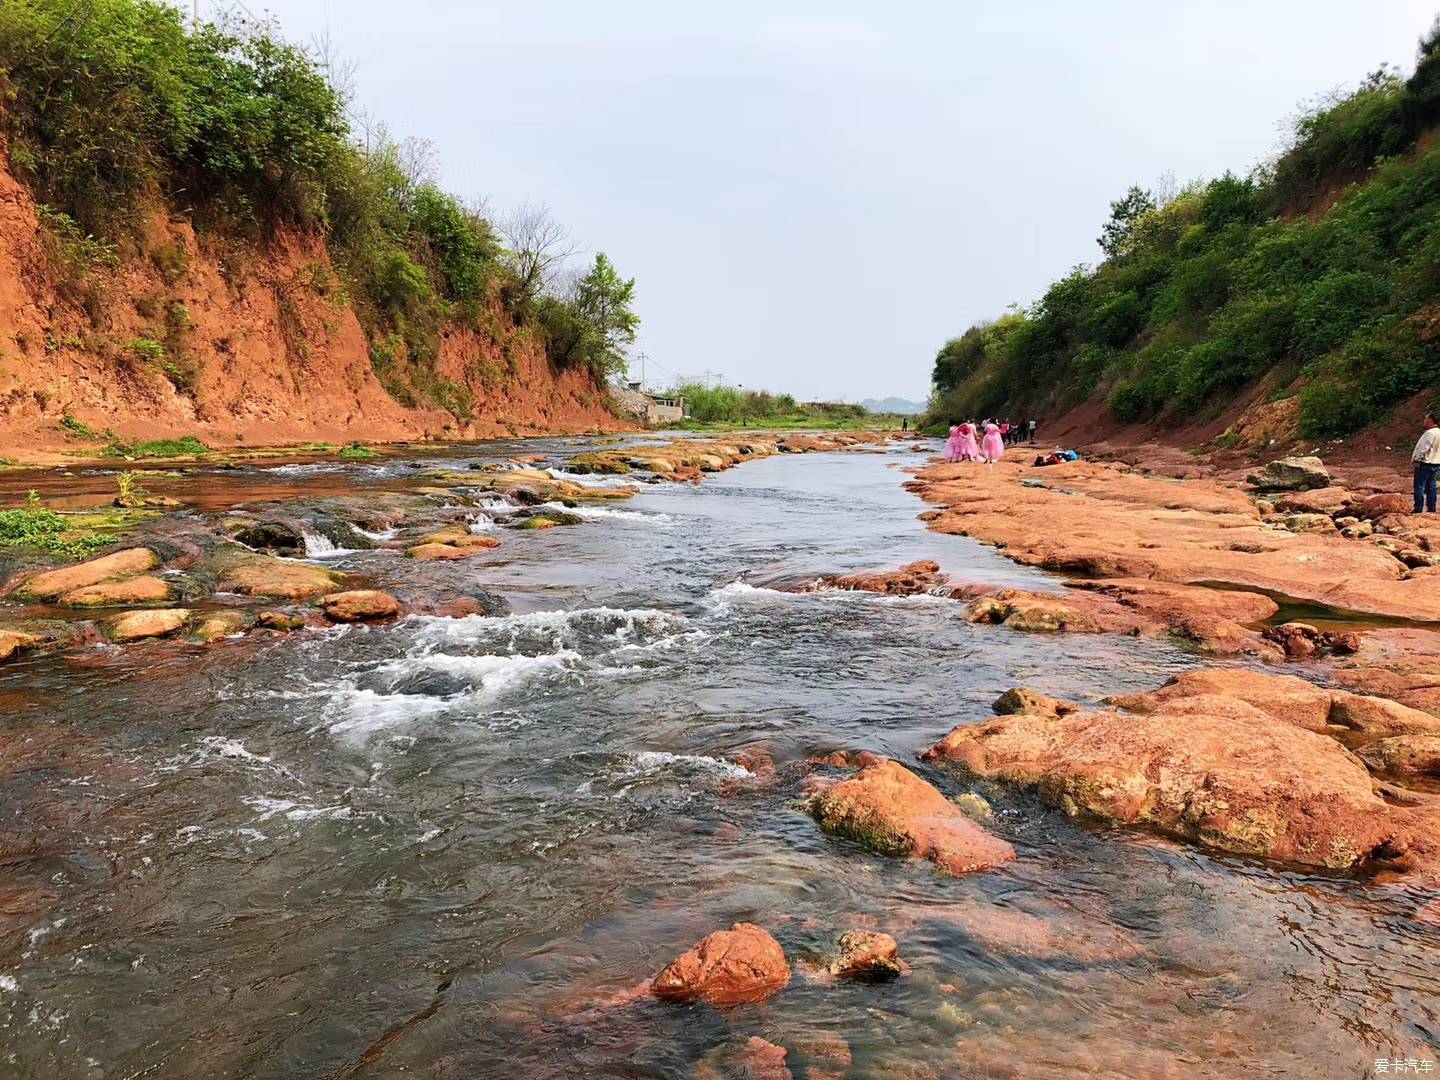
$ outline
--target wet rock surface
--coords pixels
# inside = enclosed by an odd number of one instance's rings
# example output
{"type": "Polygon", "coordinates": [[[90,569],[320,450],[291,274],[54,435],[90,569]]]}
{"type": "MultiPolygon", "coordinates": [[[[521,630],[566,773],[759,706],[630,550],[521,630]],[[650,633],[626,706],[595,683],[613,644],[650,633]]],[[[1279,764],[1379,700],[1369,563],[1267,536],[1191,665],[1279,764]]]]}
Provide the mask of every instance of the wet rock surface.
{"type": "Polygon", "coordinates": [[[730,1005],[762,1001],[785,987],[790,979],[791,971],[780,945],[767,931],[751,923],[736,923],[728,929],[710,934],[666,967],[651,984],[651,993],[660,998],[683,1001],[699,999],[713,1005],[730,1005]]]}
{"type": "Polygon", "coordinates": [[[1321,459],[1314,457],[1291,457],[1274,460],[1247,475],[1247,482],[1257,489],[1263,491],[1296,491],[1315,488],[1324,488],[1330,485],[1330,476],[1321,459]]]}
{"type": "Polygon", "coordinates": [[[322,596],[317,602],[328,618],[341,622],[360,622],[391,618],[399,614],[400,606],[397,600],[387,593],[377,590],[351,590],[322,596]]]}
{"type": "Polygon", "coordinates": [[[853,841],[868,850],[893,857],[927,859],[942,873],[953,875],[986,870],[1014,860],[1015,852],[1011,845],[973,822],[931,785],[895,761],[882,760],[864,767],[854,776],[824,788],[811,797],[806,807],[825,832],[853,841]]]}
{"type": "Polygon", "coordinates": [[[1365,765],[1333,738],[1279,718],[1235,696],[1201,694],[1158,699],[1150,711],[1137,714],[1108,710],[1055,717],[1030,712],[956,728],[921,757],[961,767],[966,774],[1030,790],[1069,813],[1115,823],[1146,825],[1214,849],[1333,869],[1352,869],[1373,859],[1385,859],[1422,835],[1418,818],[1396,814],[1375,794],[1365,765]]]}
{"type": "Polygon", "coordinates": [[[881,932],[865,930],[853,930],[841,935],[837,945],[837,950],[827,969],[833,976],[883,981],[898,977],[902,970],[898,955],[898,945],[894,938],[881,932]]]}

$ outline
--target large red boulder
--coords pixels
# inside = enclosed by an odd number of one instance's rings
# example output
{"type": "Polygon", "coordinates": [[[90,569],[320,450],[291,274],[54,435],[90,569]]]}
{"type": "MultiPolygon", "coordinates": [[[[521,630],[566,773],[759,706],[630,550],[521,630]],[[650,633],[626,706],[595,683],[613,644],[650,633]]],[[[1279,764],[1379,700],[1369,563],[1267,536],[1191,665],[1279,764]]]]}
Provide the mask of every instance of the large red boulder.
{"type": "Polygon", "coordinates": [[[1401,849],[1400,838],[1412,832],[1374,791],[1365,764],[1333,738],[1279,718],[1236,697],[1203,695],[1154,701],[1151,713],[1135,715],[1112,710],[1064,715],[1020,714],[956,728],[922,757],[961,766],[970,774],[1032,790],[1072,815],[1088,815],[1108,822],[1144,825],[1215,849],[1334,869],[1352,869],[1371,859],[1387,859],[1401,849]]]}
{"type": "Polygon", "coordinates": [[[676,1000],[703,1000],[713,1005],[759,1002],[788,985],[791,972],[779,943],[765,930],[751,923],[736,923],[730,929],[713,932],[665,968],[651,984],[651,992],[660,998],[676,1000]]]}
{"type": "Polygon", "coordinates": [[[936,788],[893,760],[883,759],[860,770],[855,776],[824,788],[809,799],[808,810],[826,832],[851,839],[879,853],[902,857],[927,858],[943,873],[955,875],[995,867],[1016,858],[1012,846],[973,822],[936,788]]]}

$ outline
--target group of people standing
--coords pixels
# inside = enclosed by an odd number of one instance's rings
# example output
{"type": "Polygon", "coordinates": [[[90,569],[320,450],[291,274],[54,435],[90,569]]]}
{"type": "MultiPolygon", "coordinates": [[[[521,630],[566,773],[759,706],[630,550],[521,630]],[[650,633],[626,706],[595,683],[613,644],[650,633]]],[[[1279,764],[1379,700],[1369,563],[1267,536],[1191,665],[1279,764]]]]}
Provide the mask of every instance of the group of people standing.
{"type": "Polygon", "coordinates": [[[1009,420],[997,421],[988,419],[981,423],[967,421],[951,426],[945,448],[945,459],[950,462],[969,461],[981,461],[991,465],[1003,457],[1005,446],[1022,443],[1027,440],[1033,445],[1037,425],[1034,419],[1014,425],[1009,420]]]}

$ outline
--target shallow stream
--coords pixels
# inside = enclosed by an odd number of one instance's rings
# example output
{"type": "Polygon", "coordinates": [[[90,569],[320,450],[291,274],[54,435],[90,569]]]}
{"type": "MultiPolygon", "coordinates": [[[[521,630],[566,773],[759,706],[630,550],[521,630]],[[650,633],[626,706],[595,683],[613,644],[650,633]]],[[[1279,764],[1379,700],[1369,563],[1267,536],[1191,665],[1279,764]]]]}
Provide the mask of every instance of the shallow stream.
{"type": "MultiPolygon", "coordinates": [[[[1082,701],[1154,687],[1196,659],[1165,643],[1090,635],[1032,636],[965,623],[950,600],[772,592],[766,582],[935,558],[956,579],[1054,589],[1056,583],[966,539],[927,532],[901,483],[913,453],[777,455],[686,485],[648,485],[633,501],[582,510],[583,526],[507,535],[503,548],[466,562],[418,564],[391,551],[313,553],[379,583],[483,584],[509,599],[512,616],[431,618],[197,646],[161,643],[32,659],[0,667],[0,1075],[20,1077],[677,1077],[754,1034],[788,1048],[791,1073],[802,1076],[1365,1076],[1378,1059],[1440,1059],[1435,927],[1416,922],[1407,891],[1218,858],[1142,833],[1089,829],[1035,803],[919,766],[913,755],[1016,684],[1082,701]],[[998,871],[952,879],[827,838],[798,807],[804,758],[836,749],[872,749],[910,763],[949,794],[979,790],[1020,859],[998,871]],[[766,1003],[721,1010],[627,995],[706,933],[745,919],[773,931],[797,970],[790,987],[766,1003]],[[834,983],[804,971],[855,926],[892,932],[911,973],[891,983],[834,983]],[[734,760],[760,750],[775,760],[774,776],[754,777],[734,760]]],[[[420,484],[407,461],[214,470],[150,485],[216,514],[239,502],[420,484]]],[[[94,473],[27,482],[82,502],[114,486],[112,477],[94,473]]],[[[560,466],[583,442],[523,443],[560,466]]],[[[521,453],[513,444],[470,451],[468,458],[521,453]]]]}

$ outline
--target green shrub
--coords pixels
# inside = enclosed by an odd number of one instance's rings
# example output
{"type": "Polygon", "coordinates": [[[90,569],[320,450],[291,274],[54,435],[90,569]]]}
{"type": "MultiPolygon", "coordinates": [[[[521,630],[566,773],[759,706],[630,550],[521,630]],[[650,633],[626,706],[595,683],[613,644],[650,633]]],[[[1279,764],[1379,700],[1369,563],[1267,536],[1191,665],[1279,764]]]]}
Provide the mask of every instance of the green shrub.
{"type": "Polygon", "coordinates": [[[0,509],[0,547],[28,547],[70,559],[83,558],[108,545],[113,541],[110,537],[76,527],[59,513],[32,505],[25,508],[0,509]]]}
{"type": "Polygon", "coordinates": [[[201,456],[209,453],[209,448],[193,435],[178,438],[161,440],[127,442],[118,440],[112,442],[104,451],[107,456],[134,458],[155,458],[201,456]]]}

